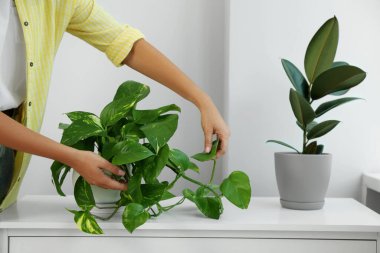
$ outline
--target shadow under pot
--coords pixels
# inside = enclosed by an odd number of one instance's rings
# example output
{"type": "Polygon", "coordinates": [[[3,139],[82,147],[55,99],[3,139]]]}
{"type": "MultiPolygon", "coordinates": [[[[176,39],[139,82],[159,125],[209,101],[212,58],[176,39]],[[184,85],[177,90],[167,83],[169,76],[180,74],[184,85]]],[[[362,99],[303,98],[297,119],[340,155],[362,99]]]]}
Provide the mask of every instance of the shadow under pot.
{"type": "Polygon", "coordinates": [[[275,168],[277,184],[280,196],[280,200],[282,207],[290,209],[303,210],[317,210],[323,208],[330,178],[332,159],[332,154],[321,154],[315,155],[279,152],[275,154],[275,168]]]}

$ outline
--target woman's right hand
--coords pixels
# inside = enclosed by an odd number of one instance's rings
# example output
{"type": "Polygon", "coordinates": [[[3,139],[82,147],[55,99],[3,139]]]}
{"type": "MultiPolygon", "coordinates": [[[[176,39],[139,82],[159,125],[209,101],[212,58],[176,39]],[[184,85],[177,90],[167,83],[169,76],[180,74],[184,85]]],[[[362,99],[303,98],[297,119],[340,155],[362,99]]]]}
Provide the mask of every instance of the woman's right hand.
{"type": "Polygon", "coordinates": [[[98,186],[106,189],[123,190],[127,190],[127,185],[119,182],[111,178],[104,173],[103,170],[106,170],[114,174],[120,176],[124,176],[125,172],[116,166],[112,164],[97,154],[90,151],[77,150],[75,156],[71,161],[67,163],[70,167],[74,169],[90,184],[98,186]]]}

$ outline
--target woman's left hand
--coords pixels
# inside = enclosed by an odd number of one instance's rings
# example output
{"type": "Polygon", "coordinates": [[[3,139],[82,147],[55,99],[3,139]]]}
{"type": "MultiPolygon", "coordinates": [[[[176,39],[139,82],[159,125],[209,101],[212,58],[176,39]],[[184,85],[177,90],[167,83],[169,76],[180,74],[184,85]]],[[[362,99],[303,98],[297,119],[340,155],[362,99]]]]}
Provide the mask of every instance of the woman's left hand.
{"type": "Polygon", "coordinates": [[[217,154],[217,158],[225,154],[227,149],[230,135],[230,131],[227,125],[214,104],[210,99],[203,103],[202,106],[198,106],[201,113],[201,123],[204,134],[205,142],[204,144],[205,148],[205,152],[210,152],[212,145],[212,137],[215,133],[219,139],[219,144],[217,154]]]}

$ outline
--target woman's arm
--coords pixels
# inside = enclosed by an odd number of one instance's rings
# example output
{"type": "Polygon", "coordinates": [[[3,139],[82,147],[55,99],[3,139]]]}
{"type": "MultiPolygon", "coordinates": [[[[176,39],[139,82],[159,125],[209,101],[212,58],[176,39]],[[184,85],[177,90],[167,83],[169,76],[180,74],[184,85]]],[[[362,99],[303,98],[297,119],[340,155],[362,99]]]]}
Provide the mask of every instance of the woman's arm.
{"type": "Polygon", "coordinates": [[[230,134],[227,126],[210,97],[203,91],[166,57],[145,40],[143,39],[136,41],[132,50],[123,62],[125,64],[143,74],[164,85],[192,103],[197,106],[201,113],[202,126],[205,137],[205,152],[209,152],[211,148],[212,136],[214,133],[219,137],[220,141],[219,149],[217,155],[219,157],[224,154],[227,148],[229,136],[230,134]]]}
{"type": "Polygon", "coordinates": [[[97,185],[104,188],[108,188],[120,190],[125,190],[127,186],[111,179],[102,172],[101,168],[109,171],[115,174],[119,175],[124,172],[101,157],[94,153],[89,151],[83,151],[72,148],[56,142],[40,134],[29,129],[1,112],[0,113],[0,144],[11,148],[17,150],[59,161],[75,169],[80,174],[91,184],[97,185]]]}

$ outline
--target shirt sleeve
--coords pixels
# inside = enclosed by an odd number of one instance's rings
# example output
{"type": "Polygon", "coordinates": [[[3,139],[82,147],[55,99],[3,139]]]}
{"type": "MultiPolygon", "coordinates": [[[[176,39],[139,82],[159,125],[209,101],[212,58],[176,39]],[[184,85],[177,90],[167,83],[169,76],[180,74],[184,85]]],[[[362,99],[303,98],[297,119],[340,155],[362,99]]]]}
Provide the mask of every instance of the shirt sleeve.
{"type": "Polygon", "coordinates": [[[66,31],[85,41],[106,54],[113,64],[118,67],[122,65],[122,61],[126,58],[136,41],[144,37],[144,35],[138,30],[126,24],[121,24],[117,21],[93,0],[77,0],[74,8],[74,12],[66,31]]]}

